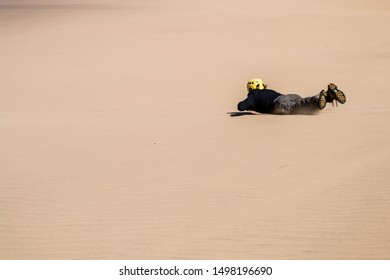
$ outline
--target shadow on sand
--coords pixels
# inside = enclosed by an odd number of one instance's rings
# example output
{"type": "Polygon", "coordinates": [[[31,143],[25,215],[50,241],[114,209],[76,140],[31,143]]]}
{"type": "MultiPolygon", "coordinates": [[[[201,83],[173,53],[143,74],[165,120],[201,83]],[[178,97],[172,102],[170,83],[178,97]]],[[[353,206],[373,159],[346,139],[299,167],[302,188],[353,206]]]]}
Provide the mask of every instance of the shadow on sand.
{"type": "MultiPolygon", "coordinates": [[[[318,110],[312,111],[302,111],[301,109],[301,111],[288,114],[286,113],[272,113],[271,115],[278,116],[286,116],[301,115],[305,115],[309,116],[318,115],[319,113],[319,111],[318,110]]],[[[244,112],[228,112],[226,113],[230,115],[230,117],[238,117],[248,115],[269,115],[271,114],[266,113],[262,113],[244,112]]]]}
{"type": "Polygon", "coordinates": [[[230,115],[230,117],[237,117],[247,115],[259,115],[251,112],[228,112],[226,113],[230,115]]]}

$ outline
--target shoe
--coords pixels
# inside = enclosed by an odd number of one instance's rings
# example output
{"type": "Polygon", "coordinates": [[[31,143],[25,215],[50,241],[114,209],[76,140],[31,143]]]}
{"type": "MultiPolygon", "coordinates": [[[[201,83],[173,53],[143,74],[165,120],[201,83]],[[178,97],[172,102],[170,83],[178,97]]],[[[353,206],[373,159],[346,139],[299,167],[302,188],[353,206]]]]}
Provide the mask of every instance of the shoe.
{"type": "Polygon", "coordinates": [[[328,86],[327,94],[326,99],[328,103],[332,103],[333,104],[334,100],[336,100],[336,104],[337,106],[337,102],[344,104],[346,101],[346,97],[344,93],[340,90],[339,90],[335,84],[331,83],[328,86]]]}
{"type": "Polygon", "coordinates": [[[326,100],[327,94],[325,90],[322,90],[319,94],[318,98],[318,102],[317,104],[319,109],[322,110],[326,107],[327,99],[326,100]]]}

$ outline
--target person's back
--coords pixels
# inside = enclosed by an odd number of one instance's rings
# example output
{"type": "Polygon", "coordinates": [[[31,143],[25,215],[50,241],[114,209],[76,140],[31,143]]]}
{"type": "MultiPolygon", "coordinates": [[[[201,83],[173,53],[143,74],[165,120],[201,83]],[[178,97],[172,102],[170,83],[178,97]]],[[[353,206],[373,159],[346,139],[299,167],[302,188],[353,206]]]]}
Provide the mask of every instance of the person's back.
{"type": "Polygon", "coordinates": [[[262,113],[271,113],[275,110],[274,104],[274,100],[281,95],[281,94],[273,90],[267,89],[254,89],[249,92],[247,98],[239,103],[237,107],[239,111],[251,110],[256,111],[262,113]]]}

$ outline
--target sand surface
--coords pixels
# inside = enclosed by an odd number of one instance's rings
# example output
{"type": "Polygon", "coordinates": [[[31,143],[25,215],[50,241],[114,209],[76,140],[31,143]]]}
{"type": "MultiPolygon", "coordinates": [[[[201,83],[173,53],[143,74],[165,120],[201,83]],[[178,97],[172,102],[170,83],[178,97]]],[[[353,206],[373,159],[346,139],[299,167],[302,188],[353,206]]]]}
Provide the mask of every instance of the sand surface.
{"type": "Polygon", "coordinates": [[[72,1],[57,0],[0,0],[0,259],[390,259],[390,2],[386,0],[253,1],[195,0],[72,1]],[[304,96],[315,95],[330,82],[336,83],[347,95],[347,103],[337,108],[329,105],[318,115],[283,116],[248,114],[232,117],[238,102],[246,97],[246,81],[260,76],[274,89],[283,93],[298,93],[304,96]]]}

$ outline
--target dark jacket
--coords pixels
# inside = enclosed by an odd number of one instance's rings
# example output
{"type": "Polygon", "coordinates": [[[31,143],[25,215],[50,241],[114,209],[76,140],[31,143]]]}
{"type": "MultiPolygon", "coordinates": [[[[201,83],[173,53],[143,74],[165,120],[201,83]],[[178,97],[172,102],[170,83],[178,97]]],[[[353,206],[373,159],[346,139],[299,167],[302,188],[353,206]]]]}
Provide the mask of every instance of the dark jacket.
{"type": "Polygon", "coordinates": [[[251,110],[256,111],[262,113],[271,113],[275,110],[274,104],[274,100],[281,95],[281,94],[275,91],[268,89],[264,89],[262,90],[252,90],[252,91],[248,93],[247,98],[239,103],[237,107],[239,111],[251,110]]]}

